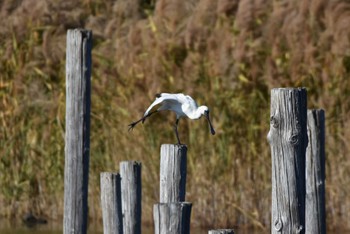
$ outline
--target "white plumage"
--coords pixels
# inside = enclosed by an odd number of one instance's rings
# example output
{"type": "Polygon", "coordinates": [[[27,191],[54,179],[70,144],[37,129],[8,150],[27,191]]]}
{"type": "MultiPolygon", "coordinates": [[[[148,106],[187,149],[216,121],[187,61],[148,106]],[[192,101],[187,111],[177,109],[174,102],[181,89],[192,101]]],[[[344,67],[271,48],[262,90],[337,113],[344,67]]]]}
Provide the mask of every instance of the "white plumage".
{"type": "Polygon", "coordinates": [[[175,128],[174,128],[178,142],[178,144],[181,144],[178,134],[177,127],[180,118],[187,117],[194,120],[199,119],[202,115],[205,116],[208,121],[211,133],[211,134],[215,135],[215,131],[211,123],[209,116],[209,108],[206,106],[198,106],[192,97],[185,95],[181,93],[175,94],[166,93],[156,94],[156,99],[148,108],[145,112],[143,117],[136,121],[129,124],[129,130],[133,129],[138,123],[142,121],[142,124],[149,117],[154,113],[165,110],[169,110],[176,113],[176,119],[175,128]],[[160,107],[152,112],[153,107],[160,105],[160,107]]]}

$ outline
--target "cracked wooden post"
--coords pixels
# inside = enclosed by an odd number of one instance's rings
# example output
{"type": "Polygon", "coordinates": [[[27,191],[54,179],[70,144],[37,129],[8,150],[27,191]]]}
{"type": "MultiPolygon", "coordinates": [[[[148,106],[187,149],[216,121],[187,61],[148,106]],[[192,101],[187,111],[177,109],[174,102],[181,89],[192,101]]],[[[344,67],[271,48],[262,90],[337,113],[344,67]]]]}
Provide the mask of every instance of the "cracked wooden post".
{"type": "Polygon", "coordinates": [[[160,203],[173,202],[180,202],[185,201],[186,184],[187,162],[187,149],[186,145],[163,144],[161,147],[160,172],[160,203]]]}
{"type": "Polygon", "coordinates": [[[306,152],[306,193],[305,208],[306,212],[305,221],[305,233],[310,234],[317,233],[322,234],[326,234],[326,225],[325,202],[325,115],[323,110],[308,110],[308,120],[307,124],[308,128],[308,135],[309,143],[306,152]]]}
{"type": "Polygon", "coordinates": [[[305,233],[305,158],[307,143],[307,93],[305,88],[278,88],[271,91],[271,105],[270,130],[267,137],[271,147],[272,165],[272,190],[271,233],[287,234],[305,233]]]}
{"type": "Polygon", "coordinates": [[[134,161],[124,161],[120,163],[121,186],[122,194],[121,193],[122,201],[123,225],[123,233],[128,234],[141,234],[141,212],[142,214],[141,205],[141,195],[142,197],[141,188],[141,163],[134,161]]]}
{"type": "Polygon", "coordinates": [[[108,234],[123,234],[122,208],[121,205],[121,178],[119,173],[102,172],[100,175],[101,197],[101,204],[103,223],[103,233],[108,234]]]}
{"type": "Polygon", "coordinates": [[[66,123],[65,146],[64,194],[64,210],[63,233],[68,234],[72,233],[76,234],[87,233],[88,201],[88,179],[90,151],[90,130],[91,70],[92,31],[80,29],[73,30],[68,30],[67,36],[66,61],[66,123]]]}
{"type": "Polygon", "coordinates": [[[192,204],[187,202],[173,202],[171,203],[162,203],[154,204],[153,210],[155,234],[190,234],[190,220],[192,204]]]}

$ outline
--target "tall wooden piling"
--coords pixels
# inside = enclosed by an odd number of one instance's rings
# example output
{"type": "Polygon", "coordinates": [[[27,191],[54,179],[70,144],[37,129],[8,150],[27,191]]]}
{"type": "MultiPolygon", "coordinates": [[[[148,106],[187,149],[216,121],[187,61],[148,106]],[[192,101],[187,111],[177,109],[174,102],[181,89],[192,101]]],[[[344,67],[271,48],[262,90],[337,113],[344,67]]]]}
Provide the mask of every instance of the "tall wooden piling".
{"type": "Polygon", "coordinates": [[[153,210],[154,220],[155,234],[190,234],[190,220],[192,204],[187,202],[176,202],[174,203],[161,203],[155,204],[153,210]]]}
{"type": "Polygon", "coordinates": [[[180,202],[185,201],[186,186],[187,160],[187,149],[186,145],[163,144],[161,147],[160,171],[160,203],[175,202],[180,202]]]}
{"type": "Polygon", "coordinates": [[[141,172],[141,163],[134,161],[124,161],[120,163],[120,167],[122,198],[122,202],[123,224],[123,233],[128,234],[141,234],[141,172]]]}
{"type": "Polygon", "coordinates": [[[310,234],[317,233],[322,234],[326,234],[326,224],[325,201],[325,115],[323,110],[308,110],[308,119],[307,123],[308,129],[308,135],[309,143],[306,152],[306,196],[305,205],[306,209],[305,224],[305,233],[310,234]]]}
{"type": "Polygon", "coordinates": [[[103,228],[104,234],[123,234],[122,208],[121,201],[121,178],[119,173],[104,172],[100,174],[101,194],[101,203],[103,223],[103,228]]]}
{"type": "Polygon", "coordinates": [[[288,233],[305,233],[305,156],[307,144],[307,94],[304,88],[280,88],[271,90],[271,106],[270,129],[268,135],[268,139],[271,147],[272,163],[272,208],[271,233],[281,234],[288,233]]]}
{"type": "Polygon", "coordinates": [[[66,61],[66,124],[65,147],[64,203],[64,233],[71,233],[78,234],[87,232],[88,202],[88,180],[89,164],[90,142],[90,111],[91,89],[90,80],[91,82],[91,59],[92,37],[92,32],[80,29],[68,30],[67,36],[66,61]]]}

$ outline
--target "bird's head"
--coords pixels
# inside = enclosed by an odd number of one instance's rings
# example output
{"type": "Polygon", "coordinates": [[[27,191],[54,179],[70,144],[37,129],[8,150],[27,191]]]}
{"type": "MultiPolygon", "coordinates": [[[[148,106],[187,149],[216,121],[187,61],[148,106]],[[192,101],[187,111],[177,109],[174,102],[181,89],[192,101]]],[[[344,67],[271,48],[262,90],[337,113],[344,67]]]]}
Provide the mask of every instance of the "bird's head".
{"type": "Polygon", "coordinates": [[[208,111],[209,113],[209,108],[206,106],[202,106],[198,107],[198,112],[199,110],[200,114],[205,116],[208,111]]]}
{"type": "Polygon", "coordinates": [[[209,114],[209,108],[206,106],[201,106],[198,108],[200,113],[205,116],[209,124],[211,134],[214,135],[215,135],[215,131],[212,125],[209,114]]]}

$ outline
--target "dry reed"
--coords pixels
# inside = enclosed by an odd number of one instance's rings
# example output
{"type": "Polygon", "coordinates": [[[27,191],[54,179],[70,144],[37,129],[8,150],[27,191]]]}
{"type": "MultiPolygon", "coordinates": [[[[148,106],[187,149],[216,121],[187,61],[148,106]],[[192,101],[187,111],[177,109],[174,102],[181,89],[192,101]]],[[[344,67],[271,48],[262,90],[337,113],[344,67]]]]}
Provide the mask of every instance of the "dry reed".
{"type": "Polygon", "coordinates": [[[204,121],[190,122],[184,120],[180,121],[180,134],[189,147],[188,201],[194,201],[192,221],[195,225],[215,227],[222,225],[254,226],[263,230],[268,229],[270,220],[270,156],[266,136],[269,126],[269,91],[271,87],[304,86],[308,89],[309,107],[325,108],[327,117],[327,226],[349,228],[349,181],[350,95],[350,56],[349,37],[350,3],[343,1],[312,0],[308,1],[234,1],[222,0],[214,2],[206,0],[112,1],[91,0],[65,1],[3,0],[0,4],[0,89],[0,192],[1,216],[17,217],[28,211],[55,219],[62,218],[63,173],[64,163],[65,63],[64,59],[66,29],[80,27],[92,29],[94,33],[91,130],[90,217],[98,221],[101,216],[99,201],[99,171],[118,170],[119,161],[130,159],[143,161],[143,190],[144,221],[149,223],[152,204],[158,201],[158,186],[153,182],[158,180],[160,143],[176,142],[170,125],[174,120],[173,116],[159,115],[131,133],[127,133],[127,124],[140,116],[157,92],[186,92],[212,108],[213,121],[218,133],[215,137],[210,137],[204,121]]]}

